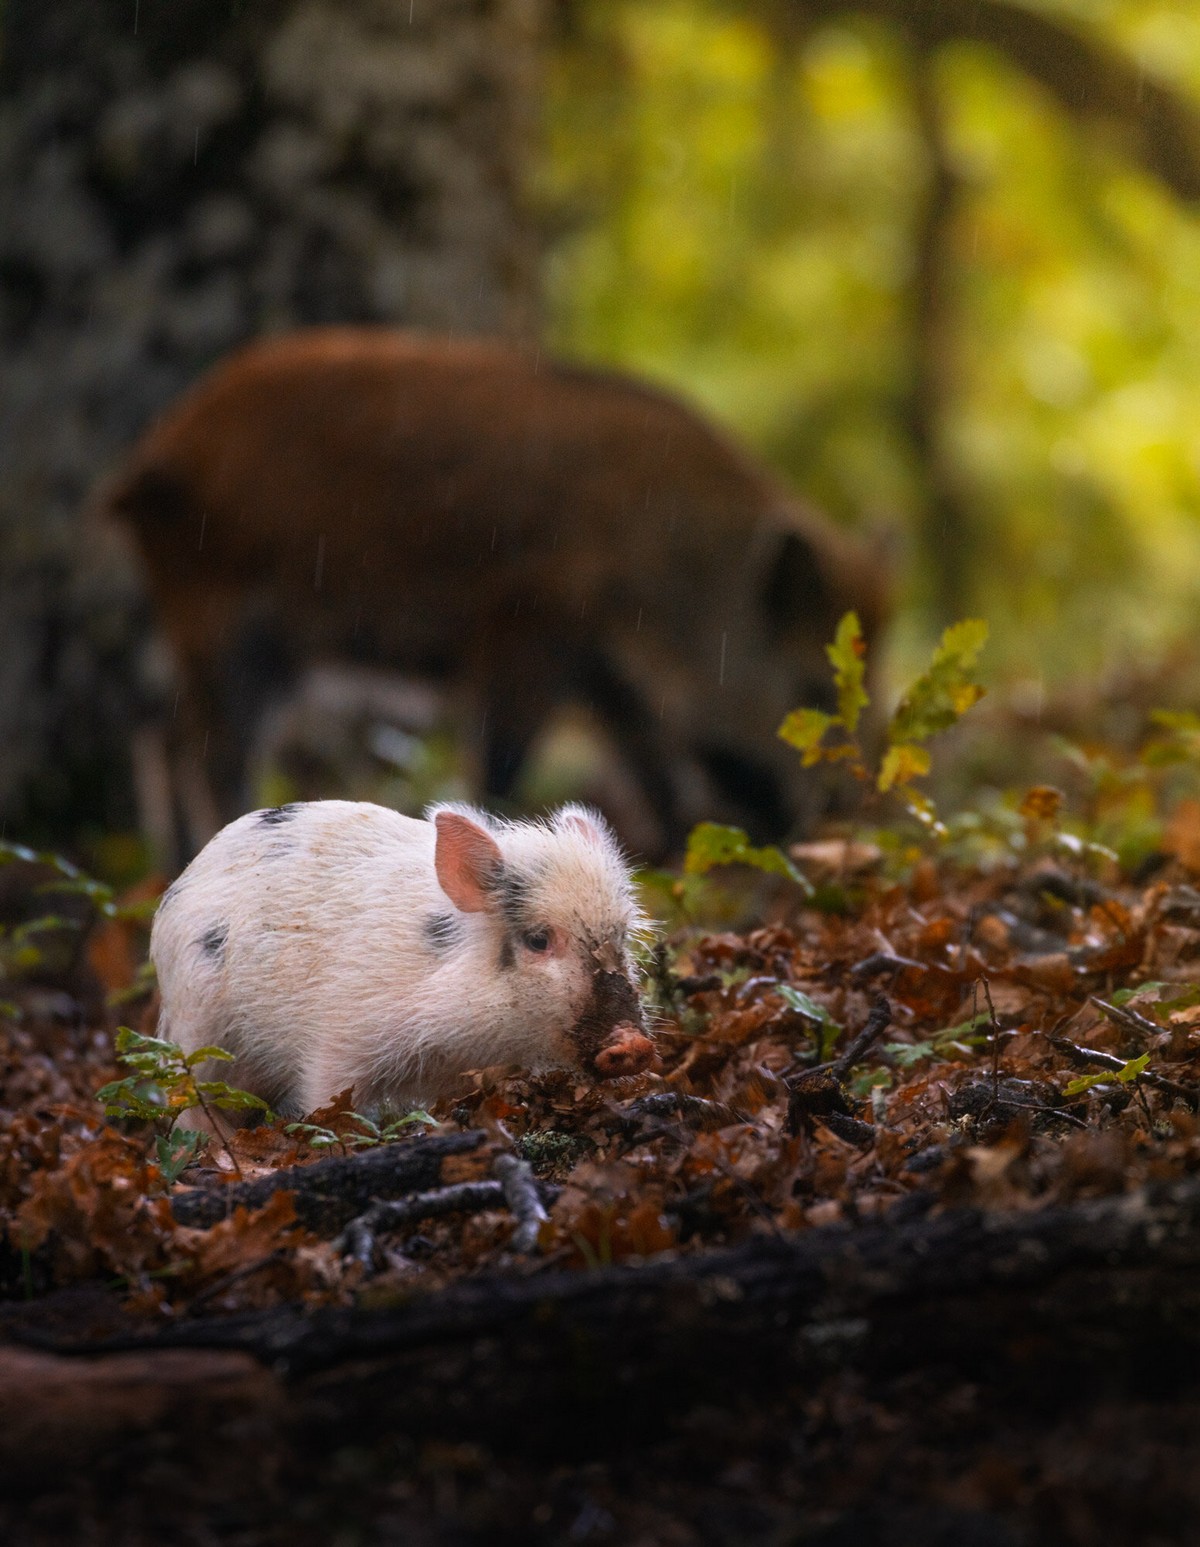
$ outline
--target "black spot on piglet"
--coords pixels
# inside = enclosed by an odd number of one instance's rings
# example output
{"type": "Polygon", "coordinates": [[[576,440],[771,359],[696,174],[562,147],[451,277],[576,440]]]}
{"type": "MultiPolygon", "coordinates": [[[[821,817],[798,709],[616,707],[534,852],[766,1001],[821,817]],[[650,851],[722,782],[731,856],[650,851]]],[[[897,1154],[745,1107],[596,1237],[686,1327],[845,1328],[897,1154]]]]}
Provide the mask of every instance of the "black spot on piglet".
{"type": "Polygon", "coordinates": [[[257,815],[260,825],[273,826],[282,825],[295,817],[300,812],[300,803],[290,803],[264,810],[257,815]]]}
{"type": "Polygon", "coordinates": [[[454,944],[459,932],[458,923],[452,915],[443,913],[432,915],[426,918],[423,924],[423,933],[430,946],[439,951],[447,950],[454,944]]]}
{"type": "Polygon", "coordinates": [[[200,938],[197,943],[201,951],[218,962],[222,958],[228,937],[229,927],[228,923],[221,923],[210,927],[200,938]]]}

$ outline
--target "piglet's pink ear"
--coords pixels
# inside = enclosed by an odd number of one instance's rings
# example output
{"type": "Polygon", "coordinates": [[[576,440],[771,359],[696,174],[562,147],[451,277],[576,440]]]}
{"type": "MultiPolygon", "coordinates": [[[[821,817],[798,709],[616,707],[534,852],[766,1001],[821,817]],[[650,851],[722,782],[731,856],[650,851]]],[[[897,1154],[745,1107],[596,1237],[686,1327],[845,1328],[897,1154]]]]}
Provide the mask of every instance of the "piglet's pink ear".
{"type": "Polygon", "coordinates": [[[491,894],[503,870],[503,855],[493,837],[482,827],[459,813],[442,811],[435,816],[436,835],[435,868],[439,884],[458,910],[469,913],[483,911],[489,904],[491,894]]]}
{"type": "Polygon", "coordinates": [[[599,821],[586,809],[577,807],[568,807],[560,814],[557,825],[564,831],[576,833],[592,844],[603,845],[606,840],[606,833],[599,821]]]}

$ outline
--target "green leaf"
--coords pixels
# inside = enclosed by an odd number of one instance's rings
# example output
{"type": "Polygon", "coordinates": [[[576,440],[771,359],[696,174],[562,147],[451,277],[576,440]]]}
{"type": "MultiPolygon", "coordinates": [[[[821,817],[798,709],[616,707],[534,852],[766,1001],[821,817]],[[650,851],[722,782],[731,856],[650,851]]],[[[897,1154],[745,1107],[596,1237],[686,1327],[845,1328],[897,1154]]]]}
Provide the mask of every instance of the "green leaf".
{"type": "Polygon", "coordinates": [[[921,742],[954,724],[985,692],[973,675],[977,658],[988,636],[988,626],[984,620],[966,619],[948,627],[934,652],[928,669],[912,683],[892,718],[888,734],[889,743],[921,742]]]}
{"type": "Polygon", "coordinates": [[[1082,1076],[1071,1081],[1063,1090],[1063,1095],[1070,1096],[1078,1094],[1098,1085],[1116,1083],[1125,1084],[1135,1080],[1148,1066],[1151,1054],[1145,1053],[1126,1062],[1121,1069],[1104,1071],[1096,1074],[1082,1076]]]}
{"type": "Polygon", "coordinates": [[[822,760],[825,750],[821,744],[826,732],[839,722],[835,716],[813,708],[798,708],[787,715],[777,731],[777,736],[802,753],[802,765],[808,767],[813,766],[822,760]]]}
{"type": "Polygon", "coordinates": [[[438,1120],[427,1111],[419,1108],[414,1110],[391,1122],[385,1128],[383,1134],[385,1139],[394,1136],[398,1131],[416,1124],[433,1127],[438,1126],[438,1120]]]}
{"type": "Polygon", "coordinates": [[[37,889],[41,893],[52,893],[58,895],[84,895],[94,902],[109,916],[113,916],[114,912],[111,901],[113,896],[112,889],[104,883],[82,875],[70,877],[63,872],[63,879],[46,883],[37,889]]]}
{"type": "Polygon", "coordinates": [[[902,1068],[907,1068],[936,1055],[937,1050],[931,1041],[919,1041],[912,1044],[894,1042],[884,1043],[884,1049],[902,1068]]]}
{"type": "Polygon", "coordinates": [[[336,1133],[324,1126],[303,1122],[293,1122],[286,1125],[284,1131],[288,1134],[304,1133],[311,1135],[310,1143],[315,1146],[319,1145],[326,1146],[340,1142],[336,1133]]]}
{"type": "Polygon", "coordinates": [[[146,1073],[172,1072],[182,1072],[183,1066],[181,1060],[148,1051],[146,1052],[133,1052],[122,1056],[121,1061],[130,1067],[146,1073]]]}
{"type": "Polygon", "coordinates": [[[785,876],[802,888],[807,896],[811,891],[811,886],[779,848],[772,846],[752,847],[744,830],[712,823],[701,823],[694,828],[689,837],[684,866],[687,875],[702,875],[718,865],[743,864],[767,872],[785,876]]]}
{"type": "Polygon", "coordinates": [[[851,1093],[860,1099],[867,1099],[875,1089],[885,1090],[893,1084],[893,1073],[885,1068],[869,1068],[864,1066],[859,1068],[849,1079],[849,1088],[851,1093]]]}
{"type": "Polygon", "coordinates": [[[143,997],[152,991],[157,981],[154,964],[147,960],[139,965],[133,981],[127,987],[110,992],[106,997],[106,1005],[112,1009],[119,1009],[126,1004],[143,997]]]}
{"type": "Polygon", "coordinates": [[[869,695],[865,692],[866,647],[857,615],[852,611],[846,613],[839,622],[833,643],[826,647],[826,653],[834,669],[834,678],[838,700],[838,720],[849,736],[854,736],[862,711],[870,704],[869,695]]]}
{"type": "MultiPolygon", "coordinates": [[[[1176,989],[1181,986],[1177,981],[1151,980],[1132,987],[1128,987],[1116,990],[1109,997],[1112,1004],[1119,1006],[1125,1005],[1134,998],[1151,993],[1160,993],[1165,989],[1176,989]]],[[[1195,1003],[1197,999],[1186,993],[1183,997],[1184,1003],[1195,1003]]],[[[1177,1001],[1169,1001],[1172,1008],[1176,1007],[1177,1001]]]]}
{"type": "Polygon", "coordinates": [[[9,937],[10,942],[15,945],[23,944],[34,935],[57,931],[78,932],[84,927],[81,921],[70,917],[58,915],[46,915],[25,922],[13,929],[9,937]]]}
{"type": "Polygon", "coordinates": [[[193,1069],[198,1064],[208,1059],[216,1061],[231,1062],[235,1061],[235,1055],[227,1050],[219,1046],[212,1045],[203,1047],[187,1055],[183,1063],[188,1070],[193,1069]]]}
{"type": "Polygon", "coordinates": [[[206,1139],[206,1135],[200,1131],[180,1128],[175,1128],[168,1134],[157,1138],[155,1149],[157,1163],[168,1186],[173,1184],[191,1161],[195,1159],[206,1139]]]}
{"type": "Polygon", "coordinates": [[[96,1091],[96,1097],[103,1105],[107,1116],[156,1121],[166,1114],[166,1100],[160,1086],[134,1075],[107,1084],[96,1091]]]}
{"type": "Polygon", "coordinates": [[[1119,862],[1119,856],[1115,850],[1099,843],[1083,839],[1072,833],[1061,831],[1053,835],[1052,844],[1077,858],[1091,858],[1113,863],[1119,862]]]}
{"type": "Polygon", "coordinates": [[[1200,759],[1200,716],[1192,711],[1170,711],[1162,709],[1151,711],[1150,718],[1153,723],[1162,727],[1167,734],[1151,739],[1142,748],[1138,756],[1147,766],[1156,767],[1200,759]]]}
{"type": "Polygon", "coordinates": [[[931,1040],[936,1049],[954,1043],[959,1043],[969,1046],[983,1045],[988,1039],[986,1034],[990,1029],[990,1016],[986,1011],[972,1017],[965,1021],[940,1030],[934,1034],[931,1040]]]}
{"type": "Polygon", "coordinates": [[[245,1090],[231,1086],[224,1082],[213,1081],[211,1082],[198,1082],[196,1088],[199,1093],[220,1109],[237,1109],[258,1110],[269,1113],[271,1109],[265,1100],[245,1090]]]}
{"type": "Polygon", "coordinates": [[[834,1021],[827,1008],[803,991],[789,984],[779,982],[775,990],[790,1008],[819,1024],[831,1026],[840,1031],[841,1027],[834,1021]]]}
{"type": "Polygon", "coordinates": [[[182,1058],[184,1049],[178,1043],[142,1034],[128,1027],[123,1026],[118,1029],[115,1046],[118,1055],[123,1057],[129,1051],[154,1051],[159,1053],[176,1055],[182,1058]]]}
{"type": "Polygon", "coordinates": [[[785,983],[778,983],[775,990],[789,1007],[814,1022],[818,1028],[817,1049],[817,1061],[825,1061],[844,1028],[836,1022],[826,1008],[803,991],[785,983]]]}

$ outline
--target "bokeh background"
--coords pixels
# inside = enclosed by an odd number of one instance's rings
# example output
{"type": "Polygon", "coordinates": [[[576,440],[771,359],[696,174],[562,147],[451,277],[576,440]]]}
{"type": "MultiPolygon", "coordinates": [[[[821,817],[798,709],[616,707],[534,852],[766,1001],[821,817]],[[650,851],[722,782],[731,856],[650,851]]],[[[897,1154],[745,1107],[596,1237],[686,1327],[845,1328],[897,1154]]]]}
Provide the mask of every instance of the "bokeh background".
{"type": "MultiPolygon", "coordinates": [[[[953,617],[987,617],[993,737],[1002,744],[1034,721],[1114,736],[1154,703],[1190,704],[1198,686],[1196,620],[1200,580],[1200,11],[1155,0],[843,0],[265,0],[216,6],[197,0],[9,0],[0,16],[0,817],[6,833],[63,840],[133,830],[129,728],[172,691],[130,557],[83,519],[90,492],[152,417],[220,355],[249,337],[309,323],[364,320],[505,335],[662,382],[712,414],[840,524],[886,536],[896,576],[888,677],[901,682],[953,617]]],[[[435,760],[413,784],[427,795],[446,770],[435,760]]]]}

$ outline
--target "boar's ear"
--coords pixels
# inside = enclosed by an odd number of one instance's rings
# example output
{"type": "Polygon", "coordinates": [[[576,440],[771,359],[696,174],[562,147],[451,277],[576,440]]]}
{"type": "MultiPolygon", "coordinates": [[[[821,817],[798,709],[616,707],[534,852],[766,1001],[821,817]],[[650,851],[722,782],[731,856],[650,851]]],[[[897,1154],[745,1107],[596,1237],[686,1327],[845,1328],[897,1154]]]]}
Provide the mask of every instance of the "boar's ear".
{"type": "Polygon", "coordinates": [[[812,616],[823,617],[829,608],[829,586],[813,546],[799,533],[785,532],[774,547],[767,564],[760,599],[768,625],[775,633],[780,633],[812,616]]]}
{"type": "Polygon", "coordinates": [[[458,910],[469,913],[486,909],[503,871],[503,856],[494,838],[481,826],[459,812],[441,811],[435,815],[436,838],[435,867],[439,884],[458,910]]]}

